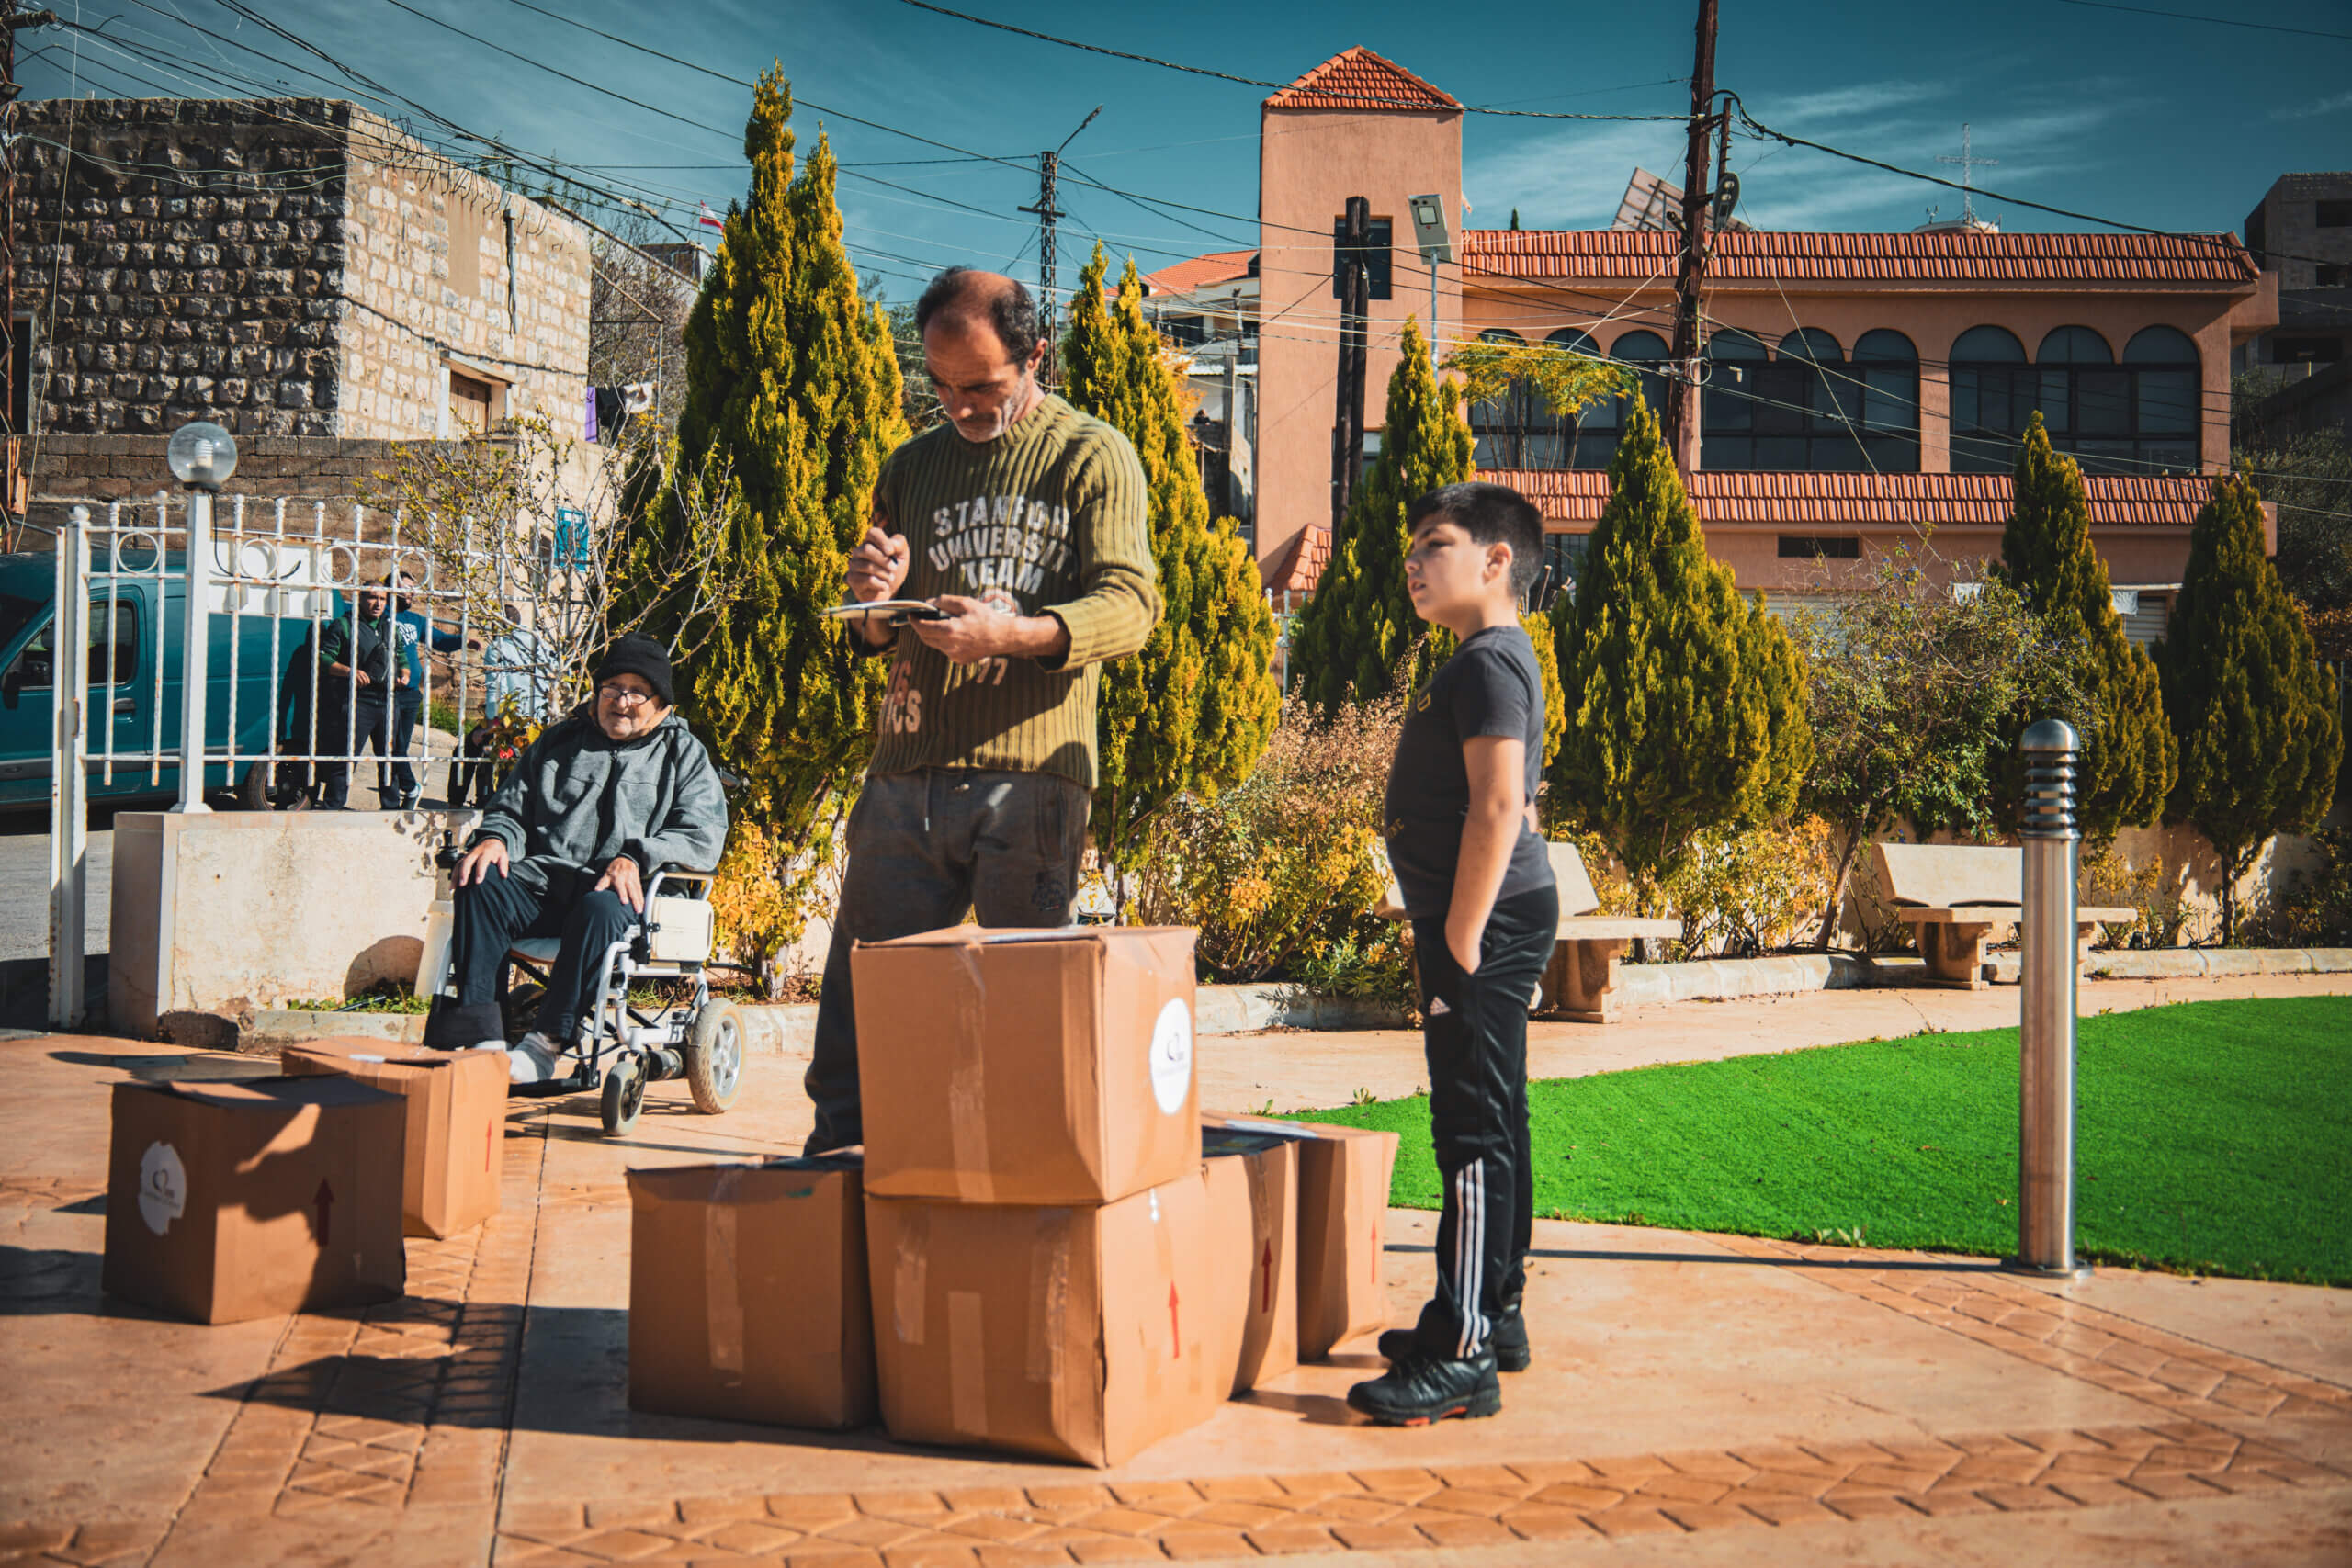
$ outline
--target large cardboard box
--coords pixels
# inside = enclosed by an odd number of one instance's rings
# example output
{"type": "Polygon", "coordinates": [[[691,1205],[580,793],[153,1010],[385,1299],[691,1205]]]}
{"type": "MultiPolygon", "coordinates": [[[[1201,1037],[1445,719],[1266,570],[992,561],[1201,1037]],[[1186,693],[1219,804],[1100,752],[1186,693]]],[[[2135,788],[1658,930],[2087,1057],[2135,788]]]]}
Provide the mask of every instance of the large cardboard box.
{"type": "Polygon", "coordinates": [[[831,1429],[863,1427],[875,1414],[875,1366],[859,1162],[853,1154],[820,1157],[633,1170],[627,1175],[632,1207],[628,1339],[629,1404],[633,1408],[670,1414],[831,1429]]]}
{"type": "Polygon", "coordinates": [[[1181,1179],[1102,1205],[1036,1207],[976,1205],[868,1196],[865,1208],[884,1424],[899,1440],[1014,1450],[1100,1466],[1118,1464],[1155,1441],[1204,1422],[1230,1396],[1242,1320],[1234,1293],[1224,1289],[1206,1181],[1198,1166],[1181,1179]]]}
{"type": "Polygon", "coordinates": [[[1342,1341],[1388,1325],[1388,1303],[1384,1277],[1385,1229],[1398,1137],[1396,1134],[1329,1124],[1214,1114],[1204,1119],[1211,1127],[1273,1134],[1294,1140],[1298,1150],[1298,1355],[1303,1361],[1319,1359],[1342,1341]]]}
{"type": "Polygon", "coordinates": [[[1084,927],[1027,931],[961,927],[855,948],[853,957],[868,1194],[1002,1204],[1091,1204],[1114,1201],[1195,1171],[1201,1153],[1193,1061],[1193,932],[1187,929],[1084,927]]]}
{"type": "Polygon", "coordinates": [[[1232,1393],[1238,1395],[1296,1369],[1298,1362],[1298,1282],[1297,1261],[1298,1145],[1277,1134],[1214,1128],[1204,1134],[1204,1168],[1220,1258],[1219,1288],[1237,1297],[1243,1327],[1232,1393]]]}
{"type": "Polygon", "coordinates": [[[378,1303],[401,1295],[406,1279],[400,1202],[404,1108],[401,1099],[341,1077],[309,1077],[222,1082],[118,1083],[113,1090],[103,1288],[110,1294],[209,1323],[226,1323],[310,1309],[378,1303]]]}
{"type": "Polygon", "coordinates": [[[280,1061],[288,1075],[340,1074],[405,1099],[406,1110],[401,1216],[407,1235],[447,1238],[482,1222],[501,1207],[503,1143],[508,1070],[503,1055],[486,1051],[440,1052],[358,1038],[336,1037],[288,1047],[280,1061]]]}

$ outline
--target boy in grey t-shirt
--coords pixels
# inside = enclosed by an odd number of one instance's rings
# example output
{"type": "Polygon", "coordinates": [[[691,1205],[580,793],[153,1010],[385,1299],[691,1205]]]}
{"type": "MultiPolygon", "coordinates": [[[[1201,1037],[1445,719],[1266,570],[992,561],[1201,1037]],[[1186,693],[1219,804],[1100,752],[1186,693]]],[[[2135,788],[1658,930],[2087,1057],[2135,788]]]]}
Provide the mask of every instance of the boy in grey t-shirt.
{"type": "Polygon", "coordinates": [[[1430,492],[1410,507],[1407,585],[1418,615],[1460,637],[1460,648],[1411,701],[1389,776],[1383,815],[1387,850],[1414,931],[1430,1089],[1431,1134],[1443,1189],[1435,1294],[1414,1326],[1380,1337],[1391,1370],[1351,1390],[1349,1404],[1382,1424],[1420,1425],[1454,1416],[1488,1416],[1501,1408],[1498,1371],[1521,1371],[1531,1357],[1520,1308],[1532,1205],[1525,1075],[1528,1005],[1557,937],[1558,898],[1533,808],[1546,727],[1542,674],[1517,606],[1535,577],[1543,534],[1536,508],[1508,487],[1464,482],[1430,492]]]}

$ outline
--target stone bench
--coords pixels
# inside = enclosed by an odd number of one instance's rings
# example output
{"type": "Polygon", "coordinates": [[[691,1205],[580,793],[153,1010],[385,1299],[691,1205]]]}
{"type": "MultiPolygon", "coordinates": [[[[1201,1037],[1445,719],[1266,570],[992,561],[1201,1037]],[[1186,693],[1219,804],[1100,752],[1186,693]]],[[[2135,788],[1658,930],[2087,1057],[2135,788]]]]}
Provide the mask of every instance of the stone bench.
{"type": "MultiPolygon", "coordinates": [[[[1536,1010],[1578,1021],[1609,1022],[1615,1017],[1620,961],[1635,938],[1679,938],[1682,930],[1679,920],[1597,915],[1600,903],[1576,846],[1555,841],[1546,846],[1557,886],[1561,915],[1556,943],[1534,1005],[1536,1010]]],[[[1405,919],[1399,888],[1391,881],[1375,913],[1387,919],[1405,919]]]]}
{"type": "MultiPolygon", "coordinates": [[[[1997,929],[2016,926],[2022,914],[2022,851],[2017,847],[1878,843],[1872,847],[1881,891],[1899,920],[1914,929],[1930,984],[1976,990],[1992,983],[1984,949],[1997,929]]],[[[2129,907],[2081,906],[2077,911],[2078,963],[2086,961],[2102,924],[2135,922],[2140,911],[2129,907]]]]}

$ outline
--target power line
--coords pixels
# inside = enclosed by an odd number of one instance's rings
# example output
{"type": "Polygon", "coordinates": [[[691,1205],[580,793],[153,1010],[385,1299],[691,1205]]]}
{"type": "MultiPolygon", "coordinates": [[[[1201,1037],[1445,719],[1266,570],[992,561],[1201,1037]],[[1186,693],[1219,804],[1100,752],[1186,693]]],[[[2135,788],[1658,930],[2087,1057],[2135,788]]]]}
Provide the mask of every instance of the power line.
{"type": "MultiPolygon", "coordinates": [[[[922,0],[901,0],[915,8],[1067,48],[1245,85],[1280,90],[1293,84],[1249,77],[1088,43],[986,18],[922,0]]],[[[1561,120],[1633,121],[1685,121],[1687,115],[1603,115],[1521,110],[1460,106],[1463,112],[1503,117],[1561,120]]],[[[1323,96],[1345,98],[1372,107],[1429,108],[1429,104],[1317,86],[1317,91],[1323,96]]]]}
{"type": "Polygon", "coordinates": [[[2178,12],[2115,3],[2111,0],[2059,0],[2064,4],[2166,18],[2192,21],[2352,42],[2352,34],[2334,32],[2230,17],[2178,12]]]}

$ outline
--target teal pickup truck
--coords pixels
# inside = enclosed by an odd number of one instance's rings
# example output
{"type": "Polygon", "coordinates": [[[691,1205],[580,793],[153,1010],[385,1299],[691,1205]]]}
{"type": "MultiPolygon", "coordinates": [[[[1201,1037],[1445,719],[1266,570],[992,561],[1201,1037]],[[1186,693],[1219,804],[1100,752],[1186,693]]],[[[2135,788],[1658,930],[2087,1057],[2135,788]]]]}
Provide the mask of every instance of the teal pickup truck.
{"type": "MultiPolygon", "coordinates": [[[[160,752],[174,759],[181,743],[185,580],[168,571],[162,579],[129,577],[95,583],[89,617],[88,798],[110,804],[176,796],[180,770],[175,761],[116,764],[109,782],[101,761],[110,737],[116,754],[160,752]]],[[[56,561],[48,554],[0,554],[0,809],[45,805],[53,795],[56,561]]],[[[235,670],[232,675],[232,616],[209,615],[206,743],[216,751],[227,748],[232,683],[235,689],[236,751],[250,756],[268,753],[277,731],[270,707],[273,668],[281,682],[289,659],[311,631],[311,622],[288,616],[275,627],[266,615],[235,617],[235,670]]],[[[269,764],[244,761],[233,782],[247,805],[265,805],[269,764]]],[[[216,761],[207,767],[206,791],[232,787],[229,764],[216,761]]]]}

